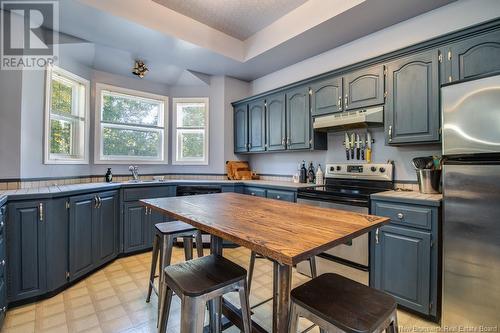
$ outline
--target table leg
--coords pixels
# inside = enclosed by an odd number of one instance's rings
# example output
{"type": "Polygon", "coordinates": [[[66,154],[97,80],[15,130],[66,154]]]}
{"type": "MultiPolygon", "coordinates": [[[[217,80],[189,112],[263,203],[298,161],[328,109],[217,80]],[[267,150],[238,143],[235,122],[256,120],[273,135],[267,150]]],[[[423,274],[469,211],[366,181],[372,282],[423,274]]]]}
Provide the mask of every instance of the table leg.
{"type": "Polygon", "coordinates": [[[290,312],[290,302],[291,280],[292,270],[291,266],[273,262],[273,291],[274,295],[273,306],[273,333],[288,333],[288,324],[290,312]]]}
{"type": "Polygon", "coordinates": [[[211,236],[211,245],[210,250],[211,248],[211,254],[214,254],[222,256],[223,252],[223,239],[219,237],[212,235],[211,236]]]}

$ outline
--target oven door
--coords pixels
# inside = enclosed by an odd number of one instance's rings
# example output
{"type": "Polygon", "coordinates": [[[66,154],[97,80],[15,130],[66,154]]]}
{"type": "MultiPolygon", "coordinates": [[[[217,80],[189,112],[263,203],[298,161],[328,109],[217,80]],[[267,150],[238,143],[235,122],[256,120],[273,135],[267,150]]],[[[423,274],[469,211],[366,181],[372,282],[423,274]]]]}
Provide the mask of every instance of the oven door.
{"type": "MultiPolygon", "coordinates": [[[[330,258],[331,259],[350,266],[364,270],[368,270],[369,258],[368,233],[366,233],[354,239],[351,242],[337,246],[329,250],[325,251],[322,257],[326,259],[330,258]]],[[[315,206],[335,209],[359,213],[365,214],[369,214],[368,204],[364,207],[350,205],[346,203],[337,203],[329,201],[325,201],[314,199],[307,199],[298,197],[297,203],[305,204],[315,206]]]]}

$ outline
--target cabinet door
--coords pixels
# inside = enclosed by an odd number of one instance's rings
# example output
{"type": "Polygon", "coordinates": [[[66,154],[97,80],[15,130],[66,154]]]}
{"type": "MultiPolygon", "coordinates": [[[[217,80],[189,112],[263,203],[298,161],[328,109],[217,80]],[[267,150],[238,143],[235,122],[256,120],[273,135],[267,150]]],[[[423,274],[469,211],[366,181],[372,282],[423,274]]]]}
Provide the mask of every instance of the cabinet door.
{"type": "Polygon", "coordinates": [[[145,249],[150,246],[149,241],[151,234],[151,228],[149,216],[147,214],[144,206],[137,202],[133,202],[129,203],[125,203],[124,220],[124,250],[126,253],[145,249]]]}
{"type": "Polygon", "coordinates": [[[388,94],[386,102],[385,117],[386,143],[393,144],[428,142],[435,142],[440,140],[439,80],[438,51],[433,50],[392,62],[387,66],[388,74],[387,90],[388,94]]]}
{"type": "Polygon", "coordinates": [[[94,262],[97,267],[115,258],[118,252],[118,200],[116,192],[98,193],[100,199],[98,206],[94,211],[93,227],[94,229],[94,262]]]}
{"type": "Polygon", "coordinates": [[[243,152],[248,152],[248,115],[247,104],[236,105],[234,111],[234,153],[243,152]]]}
{"type": "Polygon", "coordinates": [[[291,150],[298,149],[306,149],[310,148],[311,120],[309,102],[309,90],[306,86],[289,90],[286,94],[286,106],[287,110],[286,114],[287,124],[287,149],[291,150]]]}
{"type": "Polygon", "coordinates": [[[47,222],[46,227],[46,244],[47,258],[49,258],[49,269],[47,269],[47,290],[52,291],[64,286],[67,282],[67,278],[66,273],[69,272],[69,250],[68,246],[69,224],[69,211],[67,207],[68,198],[57,198],[50,201],[50,221],[47,222]]]}
{"type": "Polygon", "coordinates": [[[8,254],[9,252],[8,269],[9,280],[8,295],[9,301],[15,301],[36,296],[42,294],[46,291],[46,277],[45,226],[48,220],[47,211],[47,203],[42,201],[35,201],[31,202],[18,202],[9,204],[9,208],[7,228],[8,240],[8,254]]]}
{"type": "Polygon", "coordinates": [[[411,229],[389,226],[384,226],[379,229],[378,236],[375,236],[375,267],[374,269],[375,277],[374,281],[375,287],[388,293],[394,296],[399,304],[424,314],[429,314],[430,292],[431,239],[430,232],[419,231],[411,229]]]}
{"type": "Polygon", "coordinates": [[[263,99],[250,103],[249,106],[249,152],[264,151],[265,149],[265,104],[263,99]]]}
{"type": "Polygon", "coordinates": [[[461,41],[451,45],[450,49],[451,53],[450,56],[451,60],[448,58],[448,54],[443,54],[445,61],[451,61],[451,66],[452,70],[451,76],[448,77],[448,81],[454,81],[473,78],[481,75],[500,72],[500,31],[495,31],[490,33],[461,41]]]}
{"type": "Polygon", "coordinates": [[[380,65],[356,71],[345,75],[344,80],[344,110],[350,110],[369,107],[372,106],[384,104],[384,66],[380,65]]]}
{"type": "Polygon", "coordinates": [[[273,151],[280,150],[284,150],[286,147],[285,143],[286,141],[286,121],[285,100],[285,96],[283,93],[279,93],[266,98],[267,110],[267,150],[273,151]]]}
{"type": "Polygon", "coordinates": [[[330,78],[311,84],[311,115],[316,116],[334,113],[343,111],[342,106],[343,101],[342,98],[342,77],[335,78],[330,78]]]}
{"type": "Polygon", "coordinates": [[[93,246],[94,232],[93,219],[94,209],[97,204],[97,194],[89,194],[70,198],[70,211],[69,234],[69,257],[70,279],[72,281],[89,272],[95,268],[94,261],[93,246]]]}

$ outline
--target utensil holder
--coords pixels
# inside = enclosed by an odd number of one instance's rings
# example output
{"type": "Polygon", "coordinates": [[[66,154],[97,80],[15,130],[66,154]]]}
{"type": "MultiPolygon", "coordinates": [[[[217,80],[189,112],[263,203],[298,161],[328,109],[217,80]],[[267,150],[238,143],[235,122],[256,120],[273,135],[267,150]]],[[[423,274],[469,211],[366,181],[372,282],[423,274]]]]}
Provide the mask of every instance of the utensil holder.
{"type": "Polygon", "coordinates": [[[419,192],[426,194],[434,194],[441,193],[441,170],[421,169],[416,169],[419,188],[419,192]]]}

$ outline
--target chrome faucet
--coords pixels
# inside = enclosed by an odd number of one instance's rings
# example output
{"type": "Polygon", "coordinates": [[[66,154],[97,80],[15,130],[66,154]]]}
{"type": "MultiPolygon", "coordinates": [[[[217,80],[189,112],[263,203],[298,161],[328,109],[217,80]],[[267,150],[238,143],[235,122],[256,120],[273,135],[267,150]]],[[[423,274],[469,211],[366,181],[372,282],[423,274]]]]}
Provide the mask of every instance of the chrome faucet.
{"type": "Polygon", "coordinates": [[[129,170],[132,174],[133,180],[136,181],[138,180],[138,175],[139,169],[138,171],[138,166],[129,165],[129,170]]]}

